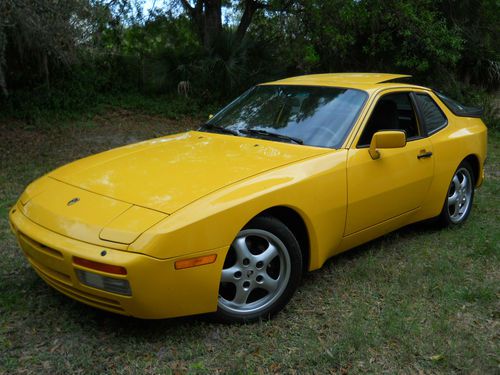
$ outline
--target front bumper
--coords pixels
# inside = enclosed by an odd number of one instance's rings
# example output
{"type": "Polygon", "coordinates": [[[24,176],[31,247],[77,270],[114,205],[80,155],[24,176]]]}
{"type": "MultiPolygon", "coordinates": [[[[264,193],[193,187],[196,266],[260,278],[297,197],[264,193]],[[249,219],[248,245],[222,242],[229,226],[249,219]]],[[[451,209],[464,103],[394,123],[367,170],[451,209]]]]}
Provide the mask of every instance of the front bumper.
{"type": "Polygon", "coordinates": [[[62,293],[76,300],[101,309],[125,315],[149,319],[166,318],[212,312],[217,309],[218,290],[221,271],[228,247],[205,251],[177,258],[159,259],[142,254],[102,247],[69,238],[46,229],[28,219],[16,205],[9,213],[11,226],[27,259],[32,267],[45,282],[62,293]],[[132,296],[115,294],[84,285],[79,280],[76,273],[77,268],[116,278],[125,278],[130,282],[132,296]],[[73,264],[73,257],[78,257],[97,262],[126,267],[127,275],[112,275],[73,264]],[[211,254],[218,254],[215,263],[176,271],[174,265],[177,260],[211,254]]]}

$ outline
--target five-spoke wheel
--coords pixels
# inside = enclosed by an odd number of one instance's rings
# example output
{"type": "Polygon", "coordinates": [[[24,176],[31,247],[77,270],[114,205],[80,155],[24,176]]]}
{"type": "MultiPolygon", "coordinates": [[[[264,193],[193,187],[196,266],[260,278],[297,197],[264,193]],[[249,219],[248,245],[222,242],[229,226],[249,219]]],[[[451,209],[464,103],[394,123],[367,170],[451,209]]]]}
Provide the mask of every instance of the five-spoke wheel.
{"type": "Polygon", "coordinates": [[[246,321],[269,316],[278,311],[288,302],[299,283],[302,270],[302,259],[298,243],[290,230],[280,221],[272,217],[256,217],[242,230],[238,233],[231,246],[226,257],[222,272],[219,291],[218,315],[225,320],[236,321],[246,321]]]}
{"type": "Polygon", "coordinates": [[[473,171],[470,165],[467,161],[463,161],[457,169],[453,177],[449,187],[448,192],[440,217],[441,224],[450,225],[460,224],[466,220],[470,212],[472,205],[474,194],[474,185],[475,183],[473,171]]]}

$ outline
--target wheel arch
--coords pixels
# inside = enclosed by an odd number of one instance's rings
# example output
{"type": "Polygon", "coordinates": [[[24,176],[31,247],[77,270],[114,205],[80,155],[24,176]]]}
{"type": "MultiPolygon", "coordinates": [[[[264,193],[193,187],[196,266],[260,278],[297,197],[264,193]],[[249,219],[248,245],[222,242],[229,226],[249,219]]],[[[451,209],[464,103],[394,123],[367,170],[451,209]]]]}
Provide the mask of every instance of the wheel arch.
{"type": "Polygon", "coordinates": [[[480,167],[481,169],[479,158],[476,154],[470,154],[464,158],[462,162],[468,162],[471,166],[473,170],[474,178],[474,183],[475,187],[478,187],[478,184],[480,180],[480,167]]]}
{"type": "Polygon", "coordinates": [[[276,206],[267,209],[259,213],[254,217],[263,216],[271,216],[279,220],[290,229],[296,238],[299,244],[302,255],[304,273],[309,269],[310,259],[310,235],[304,220],[300,214],[295,210],[286,206],[276,206]]]}

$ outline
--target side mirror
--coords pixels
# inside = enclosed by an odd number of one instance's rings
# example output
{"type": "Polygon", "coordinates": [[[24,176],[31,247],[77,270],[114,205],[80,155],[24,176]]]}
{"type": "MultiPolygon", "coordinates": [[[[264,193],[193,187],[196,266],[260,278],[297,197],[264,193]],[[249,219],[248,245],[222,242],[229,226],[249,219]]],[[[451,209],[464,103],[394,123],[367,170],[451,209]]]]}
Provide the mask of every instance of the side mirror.
{"type": "Polygon", "coordinates": [[[380,158],[380,153],[377,149],[392,148],[400,148],[406,146],[406,132],[397,130],[395,131],[380,131],[375,133],[372,137],[369,149],[369,153],[373,160],[380,158]]]}
{"type": "Polygon", "coordinates": [[[208,120],[212,119],[214,116],[213,114],[209,114],[208,116],[208,120]]]}

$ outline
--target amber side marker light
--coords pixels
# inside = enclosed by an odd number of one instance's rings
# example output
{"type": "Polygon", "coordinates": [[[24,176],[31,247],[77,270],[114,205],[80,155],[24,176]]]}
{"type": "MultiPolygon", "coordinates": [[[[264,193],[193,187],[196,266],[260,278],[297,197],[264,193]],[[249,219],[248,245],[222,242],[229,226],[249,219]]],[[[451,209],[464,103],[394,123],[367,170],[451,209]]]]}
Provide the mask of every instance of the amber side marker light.
{"type": "Polygon", "coordinates": [[[92,261],[85,259],[77,257],[73,257],[73,263],[80,266],[99,271],[113,274],[122,275],[126,275],[127,271],[124,267],[120,266],[111,265],[103,263],[92,261]]]}
{"type": "Polygon", "coordinates": [[[217,257],[216,253],[211,255],[203,256],[199,257],[180,260],[175,262],[175,269],[177,270],[189,268],[214,263],[217,257]]]}

